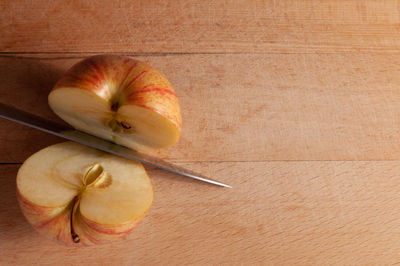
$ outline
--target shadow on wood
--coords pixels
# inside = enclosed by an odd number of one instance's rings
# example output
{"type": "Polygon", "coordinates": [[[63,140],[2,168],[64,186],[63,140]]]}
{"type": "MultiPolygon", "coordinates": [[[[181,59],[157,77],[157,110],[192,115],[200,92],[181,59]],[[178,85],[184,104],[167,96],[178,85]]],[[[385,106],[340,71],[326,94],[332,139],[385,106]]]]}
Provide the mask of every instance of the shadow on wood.
{"type": "Polygon", "coordinates": [[[2,196],[0,203],[0,237],[5,243],[10,242],[16,242],[23,241],[24,237],[28,235],[35,234],[34,230],[27,222],[19,208],[16,196],[16,176],[20,165],[5,165],[1,167],[0,178],[0,193],[2,196]]]}
{"type": "Polygon", "coordinates": [[[44,62],[40,60],[20,57],[9,57],[5,56],[0,58],[0,82],[2,85],[0,88],[0,101],[7,99],[6,103],[18,108],[40,115],[50,118],[55,116],[47,105],[47,97],[51,89],[64,72],[58,65],[47,62],[44,62]]]}
{"type": "MultiPolygon", "coordinates": [[[[51,89],[62,74],[65,71],[55,64],[27,58],[19,57],[0,57],[0,97],[0,102],[7,104],[45,118],[52,120],[61,121],[50,109],[47,102],[47,97],[51,89]]],[[[34,152],[51,144],[59,142],[60,138],[2,119],[0,119],[0,146],[3,147],[0,157],[0,163],[8,163],[21,162],[34,152]],[[24,156],[16,155],[15,150],[24,151],[24,156]]]]}

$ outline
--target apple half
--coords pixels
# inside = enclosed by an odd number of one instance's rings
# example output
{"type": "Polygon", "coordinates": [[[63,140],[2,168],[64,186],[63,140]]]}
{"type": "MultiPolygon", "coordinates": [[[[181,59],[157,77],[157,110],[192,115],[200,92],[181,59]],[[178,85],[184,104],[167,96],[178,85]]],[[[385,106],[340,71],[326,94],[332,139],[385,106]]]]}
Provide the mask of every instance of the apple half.
{"type": "Polygon", "coordinates": [[[149,150],[162,148],[174,145],[179,140],[181,128],[181,114],[177,95],[168,80],[154,68],[140,61],[127,57],[115,55],[99,55],[90,57],[79,62],[66,72],[56,84],[49,95],[48,100],[50,107],[58,116],[77,129],[102,138],[106,139],[135,150],[149,150]]]}
{"type": "Polygon", "coordinates": [[[107,241],[122,237],[135,228],[149,209],[153,200],[153,190],[151,182],[144,169],[140,163],[128,160],[109,154],[72,142],[66,142],[50,146],[36,153],[27,159],[18,171],[17,180],[17,196],[22,212],[32,226],[40,233],[65,244],[76,245],[89,245],[107,241]]]}

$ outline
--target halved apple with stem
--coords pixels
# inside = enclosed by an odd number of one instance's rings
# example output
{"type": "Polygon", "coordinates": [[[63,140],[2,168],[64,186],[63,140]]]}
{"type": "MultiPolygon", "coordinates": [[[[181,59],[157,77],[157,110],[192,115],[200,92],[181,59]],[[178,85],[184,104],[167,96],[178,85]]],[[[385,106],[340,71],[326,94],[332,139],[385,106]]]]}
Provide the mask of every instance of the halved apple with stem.
{"type": "Polygon", "coordinates": [[[77,129],[103,138],[136,150],[147,150],[163,148],[175,144],[179,139],[181,128],[181,118],[179,102],[174,89],[165,77],[152,67],[140,61],[127,57],[115,55],[97,55],[86,59],[77,63],[58,81],[48,97],[50,107],[58,116],[77,129]]]}
{"type": "Polygon", "coordinates": [[[29,222],[39,232],[66,244],[77,245],[89,245],[122,237],[133,229],[142,219],[151,206],[153,198],[153,188],[150,180],[141,164],[109,154],[72,142],[64,142],[46,148],[36,153],[26,160],[19,170],[17,177],[17,196],[22,211],[29,222]]]}

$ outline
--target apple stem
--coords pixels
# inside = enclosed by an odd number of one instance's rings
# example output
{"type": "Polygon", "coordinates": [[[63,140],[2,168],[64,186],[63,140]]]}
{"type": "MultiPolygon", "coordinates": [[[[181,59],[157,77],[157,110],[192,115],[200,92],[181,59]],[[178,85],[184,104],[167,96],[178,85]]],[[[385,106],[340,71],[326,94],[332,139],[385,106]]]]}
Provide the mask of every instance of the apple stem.
{"type": "Polygon", "coordinates": [[[102,166],[98,162],[89,167],[84,175],[83,174],[82,181],[83,186],[76,197],[74,197],[72,201],[73,208],[72,209],[72,213],[70,217],[70,224],[71,236],[74,243],[80,243],[80,237],[76,232],[74,226],[74,222],[77,218],[80,201],[83,195],[86,191],[88,189],[105,188],[109,186],[112,182],[112,178],[110,174],[104,170],[102,166]]]}
{"type": "Polygon", "coordinates": [[[80,194],[73,199],[73,208],[70,220],[71,236],[74,243],[78,243],[80,242],[80,238],[76,232],[75,231],[74,226],[74,222],[76,214],[80,201],[80,194]]]}

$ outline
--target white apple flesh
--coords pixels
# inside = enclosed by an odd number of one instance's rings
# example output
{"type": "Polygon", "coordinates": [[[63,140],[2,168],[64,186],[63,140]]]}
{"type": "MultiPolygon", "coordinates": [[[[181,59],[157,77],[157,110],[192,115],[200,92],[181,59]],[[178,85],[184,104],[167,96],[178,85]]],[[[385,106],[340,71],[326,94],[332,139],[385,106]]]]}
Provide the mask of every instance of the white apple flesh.
{"type": "Polygon", "coordinates": [[[86,59],[73,66],[57,83],[49,95],[49,105],[55,113],[72,126],[78,129],[136,150],[147,150],[163,148],[175,144],[179,139],[181,128],[181,119],[180,108],[177,96],[173,88],[166,78],[161,75],[157,70],[146,64],[132,58],[114,55],[98,55],[86,59]]]}
{"type": "Polygon", "coordinates": [[[48,147],[36,153],[24,162],[17,175],[17,197],[23,213],[27,219],[37,231],[65,244],[76,245],[89,245],[120,238],[135,228],[150,208],[153,198],[153,189],[150,180],[141,164],[108,154],[71,142],[65,142],[48,147]]]}

